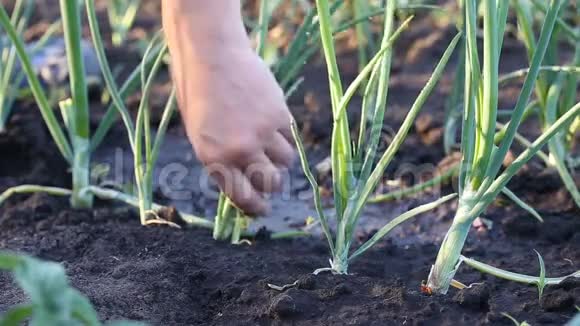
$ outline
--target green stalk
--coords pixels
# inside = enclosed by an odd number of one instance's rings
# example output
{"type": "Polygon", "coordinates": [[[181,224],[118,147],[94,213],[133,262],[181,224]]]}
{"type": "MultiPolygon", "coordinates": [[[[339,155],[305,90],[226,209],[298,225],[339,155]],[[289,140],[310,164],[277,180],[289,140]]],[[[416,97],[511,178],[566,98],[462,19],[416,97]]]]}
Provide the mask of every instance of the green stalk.
{"type": "Polygon", "coordinates": [[[332,24],[328,0],[316,0],[319,21],[321,39],[327,66],[334,120],[338,121],[333,128],[331,149],[334,198],[338,218],[342,216],[348,200],[348,196],[353,180],[351,165],[352,153],[348,122],[348,119],[339,116],[339,104],[343,94],[342,84],[337,62],[332,31],[332,24]]]}
{"type": "MultiPolygon", "coordinates": [[[[530,63],[537,48],[533,30],[533,12],[530,10],[526,10],[526,5],[520,2],[524,0],[516,0],[514,3],[515,5],[518,27],[528,55],[528,59],[530,63]]],[[[546,99],[548,87],[544,77],[538,79],[536,83],[535,92],[541,107],[544,108],[546,104],[546,99]]]]}
{"type": "MultiPolygon", "coordinates": [[[[139,208],[141,204],[139,199],[116,190],[110,189],[106,189],[94,186],[90,186],[89,191],[97,197],[104,200],[113,200],[121,202],[126,204],[135,208],[139,208]]],[[[214,226],[212,222],[204,218],[180,212],[179,214],[181,219],[186,223],[192,226],[202,227],[203,228],[210,229],[214,226]]],[[[164,208],[164,206],[154,203],[152,203],[151,208],[154,212],[160,210],[164,208]]]]}
{"type": "MultiPolygon", "coordinates": [[[[561,107],[565,109],[572,106],[576,99],[576,91],[579,84],[579,79],[577,75],[568,75],[566,82],[566,86],[564,90],[564,97],[562,101],[561,107]]],[[[576,133],[580,130],[580,116],[570,125],[566,141],[566,145],[569,150],[571,146],[576,133]]],[[[576,42],[575,51],[573,62],[573,66],[580,67],[580,42],[576,42]]],[[[577,17],[580,17],[580,0],[576,0],[577,13],[577,17]]],[[[575,32],[577,39],[580,39],[580,23],[575,32]]]]}
{"type": "Polygon", "coordinates": [[[133,24],[138,12],[140,4],[140,0],[112,0],[107,7],[107,11],[112,30],[112,44],[117,47],[121,45],[126,38],[129,30],[133,24]]]}
{"type": "MultiPolygon", "coordinates": [[[[151,176],[153,163],[151,159],[151,151],[149,111],[150,110],[148,102],[154,79],[163,63],[163,59],[167,51],[167,45],[165,45],[163,50],[158,54],[150,71],[141,70],[143,87],[142,92],[142,97],[137,114],[135,134],[134,166],[137,189],[139,194],[139,205],[141,222],[143,225],[147,224],[148,216],[152,208],[152,180],[151,176]]],[[[146,51],[145,58],[150,54],[146,51]]],[[[143,70],[145,65],[141,65],[143,70]]],[[[153,46],[148,49],[151,50],[153,46]]]]}
{"type": "Polygon", "coordinates": [[[441,294],[446,294],[453,278],[459,265],[459,258],[473,221],[472,217],[469,213],[474,204],[474,199],[475,193],[469,189],[464,189],[461,195],[456,213],[451,226],[448,231],[442,243],[435,263],[432,267],[429,276],[427,285],[434,293],[441,294]]]}
{"type": "Polygon", "coordinates": [[[373,197],[368,200],[368,203],[376,203],[383,202],[392,201],[417,194],[435,186],[448,182],[459,170],[459,165],[455,165],[448,170],[441,174],[439,174],[433,178],[427,181],[418,184],[411,187],[402,189],[373,197]]]}
{"type": "Polygon", "coordinates": [[[90,193],[85,191],[90,182],[90,144],[89,107],[84,65],[81,44],[81,38],[82,28],[80,20],[81,11],[77,1],[60,0],[60,6],[65,36],[66,51],[68,60],[70,85],[74,112],[71,116],[73,121],[72,122],[71,142],[73,149],[72,171],[73,181],[73,194],[71,197],[71,205],[76,208],[88,208],[92,207],[92,197],[90,193]]]}
{"type": "MultiPolygon", "coordinates": [[[[367,179],[375,159],[377,147],[380,140],[386,109],[393,53],[393,46],[394,42],[403,29],[413,17],[409,17],[401,26],[397,31],[393,33],[396,5],[396,1],[389,1],[385,9],[385,17],[383,37],[381,47],[386,49],[379,67],[376,94],[373,93],[375,104],[373,110],[373,115],[369,141],[359,178],[367,179]]],[[[362,140],[364,135],[359,135],[358,153],[363,156],[363,147],[364,143],[362,140]]],[[[361,121],[365,121],[366,117],[361,115],[361,121]]],[[[372,94],[366,94],[366,98],[372,94]]]]}
{"type": "Polygon", "coordinates": [[[471,267],[481,272],[488,274],[507,280],[525,284],[536,285],[540,283],[544,282],[545,285],[556,285],[560,283],[566,279],[571,277],[580,278],[580,271],[571,274],[563,277],[549,278],[543,278],[521,274],[511,272],[503,270],[467,257],[461,256],[461,261],[471,267]]]}
{"type": "Polygon", "coordinates": [[[461,252],[473,220],[483,212],[523,165],[528,161],[554,136],[559,132],[571,121],[580,114],[580,102],[560,118],[527,149],[494,181],[483,195],[476,194],[473,192],[464,193],[460,199],[459,206],[452,225],[447,234],[442,244],[438,254],[437,259],[431,270],[429,277],[428,285],[434,293],[445,294],[460,262],[461,252]]]}
{"type": "MultiPolygon", "coordinates": [[[[359,71],[363,69],[368,62],[369,57],[368,52],[371,47],[372,49],[372,34],[369,21],[366,18],[364,21],[360,21],[359,23],[355,25],[355,31],[357,40],[359,71]]],[[[367,0],[352,0],[351,4],[354,17],[364,17],[369,15],[369,5],[367,0]]]]}
{"type": "Polygon", "coordinates": [[[483,83],[483,91],[482,106],[476,106],[476,140],[473,173],[472,180],[473,186],[476,190],[481,183],[486,172],[494,144],[495,126],[497,118],[498,92],[498,76],[499,52],[497,48],[498,44],[498,33],[497,10],[496,0],[483,0],[485,10],[484,17],[484,47],[483,54],[484,58],[482,79],[483,83]]]}
{"type": "MultiPolygon", "coordinates": [[[[163,46],[156,46],[151,52],[150,56],[136,67],[118,91],[118,99],[113,98],[113,103],[108,108],[92,138],[91,149],[93,151],[100,145],[109,131],[116,121],[119,115],[118,106],[118,101],[123,102],[133,92],[139,88],[140,82],[140,73],[142,69],[148,70],[151,69],[152,64],[158,53],[162,50],[163,46]]],[[[127,128],[127,121],[130,121],[130,115],[127,120],[127,116],[121,114],[122,120],[127,128]]],[[[114,81],[111,73],[106,73],[111,75],[111,80],[114,81]]],[[[133,126],[130,130],[134,130],[133,126]]]]}
{"type": "MultiPolygon", "coordinates": [[[[4,47],[0,43],[0,49],[2,49],[2,53],[0,69],[0,133],[3,133],[6,129],[7,120],[11,110],[15,91],[14,88],[18,87],[19,83],[14,83],[15,80],[18,81],[18,76],[14,76],[14,72],[13,72],[17,57],[17,52],[12,46],[8,45],[4,47]]],[[[17,0],[12,13],[11,22],[13,26],[16,26],[16,31],[18,34],[22,34],[26,27],[34,5],[34,1],[26,0],[17,0]]]]}
{"type": "MultiPolygon", "coordinates": [[[[450,154],[456,142],[457,121],[461,115],[460,107],[462,102],[465,83],[464,79],[465,75],[465,45],[461,44],[459,48],[460,50],[456,71],[454,76],[452,90],[446,105],[445,115],[444,140],[444,147],[445,153],[450,154]]],[[[465,43],[462,38],[462,43],[465,43]]]]}
{"type": "MultiPolygon", "coordinates": [[[[435,68],[430,78],[415,100],[400,128],[387,149],[382,155],[372,173],[366,179],[363,175],[360,180],[367,180],[361,183],[353,196],[355,200],[351,206],[352,212],[352,216],[358,216],[364,205],[376,187],[381,178],[385,170],[404,141],[417,116],[420,112],[428,98],[443,75],[444,70],[457,44],[461,38],[461,32],[454,37],[435,68]]],[[[357,219],[350,221],[349,227],[351,230],[357,219]]]]}
{"type": "Polygon", "coordinates": [[[11,23],[9,18],[3,6],[0,6],[0,24],[12,42],[21,62],[24,71],[27,77],[30,88],[35,98],[40,111],[50,133],[63,157],[71,164],[73,160],[73,152],[70,143],[62,130],[56,117],[43,90],[40,82],[31,62],[31,60],[26,51],[23,41],[11,23]]]}
{"type": "MultiPolygon", "coordinates": [[[[374,111],[374,120],[371,129],[371,137],[370,144],[368,148],[366,161],[362,168],[361,174],[358,178],[364,178],[366,164],[366,170],[370,170],[372,162],[368,163],[366,162],[374,160],[375,153],[383,123],[385,108],[387,99],[392,57],[392,43],[391,39],[393,32],[394,20],[394,16],[396,8],[396,2],[390,1],[385,9],[385,14],[384,33],[382,43],[382,47],[385,52],[380,62],[378,86],[374,111]]],[[[335,254],[331,264],[335,271],[341,274],[346,274],[348,267],[348,257],[350,246],[350,240],[352,236],[348,231],[352,219],[356,217],[348,213],[348,205],[345,211],[336,210],[339,217],[336,241],[335,254]]],[[[346,120],[346,113],[339,112],[336,118],[346,120]]],[[[343,98],[344,103],[349,103],[349,98],[343,98]]],[[[341,122],[335,120],[335,125],[341,122]]],[[[341,108],[346,107],[346,105],[341,105],[341,108]]]]}
{"type": "MultiPolygon", "coordinates": [[[[546,72],[566,73],[573,77],[577,77],[580,73],[580,67],[575,64],[574,65],[564,66],[541,66],[539,71],[546,72]]],[[[498,82],[500,86],[513,80],[518,78],[525,77],[529,71],[529,68],[523,68],[503,75],[499,78],[498,82]]]]}
{"type": "MultiPolygon", "coordinates": [[[[511,177],[530,159],[540,150],[543,145],[580,111],[580,104],[569,111],[559,119],[511,164],[499,177],[495,178],[508,151],[515,137],[538,74],[540,65],[543,60],[561,3],[559,0],[552,0],[542,30],[539,41],[533,55],[532,63],[512,115],[512,119],[507,126],[504,138],[499,148],[493,148],[493,144],[497,112],[497,100],[495,92],[497,87],[497,59],[492,56],[499,51],[488,49],[499,45],[492,30],[484,33],[485,55],[483,81],[478,74],[477,51],[474,34],[473,13],[475,1],[467,1],[466,11],[468,18],[468,53],[469,61],[466,62],[466,70],[472,74],[466,79],[466,83],[483,84],[484,89],[482,98],[473,94],[480,94],[473,85],[466,86],[468,96],[474,103],[479,119],[477,126],[471,125],[464,131],[462,142],[471,142],[474,136],[478,135],[473,165],[481,169],[471,183],[468,178],[459,178],[462,189],[458,208],[452,224],[445,237],[429,276],[427,284],[434,293],[443,294],[447,292],[460,261],[460,255],[472,223],[504,188],[511,177]],[[486,156],[482,154],[484,145],[494,149],[486,156]],[[495,71],[487,71],[491,64],[495,71]],[[484,165],[476,160],[484,160],[484,165]]],[[[462,143],[463,156],[462,164],[471,159],[470,146],[462,143]]],[[[483,20],[493,25],[493,17],[488,17],[483,20]]],[[[485,15],[495,16],[492,10],[486,9],[485,15]]],[[[468,174],[470,170],[464,171],[463,164],[461,174],[468,174]]],[[[485,6],[490,7],[492,1],[487,1],[485,6]]]]}
{"type": "Polygon", "coordinates": [[[578,103],[563,115],[556,120],[546,131],[532,143],[532,145],[519,155],[488,188],[486,192],[482,194],[478,194],[478,200],[476,204],[472,209],[470,214],[473,216],[479,215],[493,200],[497,195],[507,184],[512,177],[533,157],[549,142],[551,138],[555,136],[560,132],[573,120],[580,115],[580,103],[578,103]]]}
{"type": "Polygon", "coordinates": [[[370,248],[386,235],[392,231],[395,227],[418,215],[429,211],[452,199],[456,198],[458,194],[452,194],[443,197],[433,202],[423,205],[410,210],[402,214],[391,221],[374,234],[373,237],[366,242],[349,257],[349,261],[353,260],[366,251],[370,248]]]}
{"type": "Polygon", "coordinates": [[[244,223],[245,218],[242,213],[241,210],[237,209],[234,221],[234,225],[231,238],[231,243],[234,244],[240,244],[240,240],[241,240],[244,223]]]}
{"type": "Polygon", "coordinates": [[[328,222],[327,218],[324,211],[320,194],[320,188],[310,168],[302,140],[301,141],[300,135],[294,120],[292,120],[291,125],[292,133],[295,141],[301,164],[302,169],[312,188],[315,208],[319,218],[322,229],[329,246],[332,256],[335,257],[334,240],[328,222]]]}
{"type": "Polygon", "coordinates": [[[498,148],[492,153],[493,157],[491,161],[487,176],[480,188],[480,195],[485,191],[493,181],[500,169],[503,161],[513,142],[515,135],[520,124],[539,73],[539,68],[544,57],[555,22],[558,13],[562,4],[562,0],[550,0],[550,8],[546,16],[542,29],[537,47],[532,59],[529,72],[526,78],[512,114],[512,118],[507,125],[504,138],[498,148]]]}
{"type": "MultiPolygon", "coordinates": [[[[135,139],[134,137],[135,127],[130,114],[124,103],[125,97],[128,95],[130,86],[137,86],[139,76],[143,69],[148,69],[147,64],[140,63],[136,70],[132,73],[125,85],[119,90],[115,81],[109,64],[106,55],[104,46],[99,27],[95,6],[95,0],[85,0],[88,21],[94,46],[104,80],[110,95],[113,103],[108,109],[92,139],[91,150],[95,150],[104,138],[110,127],[114,121],[114,116],[111,112],[120,114],[128,134],[130,146],[133,151],[135,150],[135,139]]],[[[151,56],[149,60],[143,60],[145,63],[154,61],[151,56]]]]}
{"type": "Polygon", "coordinates": [[[54,187],[50,187],[35,185],[21,185],[10,188],[6,190],[0,194],[0,207],[8,198],[17,194],[42,193],[46,193],[50,195],[57,196],[69,196],[73,193],[71,190],[62,188],[54,187]]]}
{"type": "MultiPolygon", "coordinates": [[[[577,44],[580,42],[580,34],[576,33],[574,29],[575,28],[570,27],[562,18],[558,17],[556,23],[559,27],[566,35],[572,45],[577,44]]],[[[542,3],[537,0],[531,0],[532,3],[536,9],[538,9],[545,14],[547,12],[548,8],[546,8],[546,5],[542,3]]],[[[578,8],[578,3],[577,5],[577,10],[578,8]]]]}
{"type": "MultiPolygon", "coordinates": [[[[566,148],[565,139],[567,128],[565,130],[550,139],[548,146],[550,154],[549,163],[556,168],[564,184],[577,206],[580,207],[580,193],[573,177],[568,170],[565,160],[566,152],[566,148]]],[[[545,122],[546,122],[545,128],[549,127],[557,120],[558,101],[561,97],[561,92],[563,79],[564,75],[559,75],[558,79],[555,82],[550,88],[548,92],[545,122]]]]}
{"type": "Polygon", "coordinates": [[[222,192],[220,192],[218,200],[218,204],[216,216],[214,220],[213,237],[216,240],[220,241],[224,241],[230,238],[233,228],[233,223],[235,216],[235,208],[232,204],[229,198],[222,192]]]}
{"type": "Polygon", "coordinates": [[[258,30],[258,41],[257,45],[256,50],[258,54],[261,58],[265,58],[265,52],[268,34],[271,15],[268,4],[273,0],[260,0],[259,18],[258,25],[259,25],[258,30]]]}
{"type": "Polygon", "coordinates": [[[384,171],[404,141],[414,121],[441,77],[446,66],[455,48],[461,37],[459,33],[451,42],[436,67],[431,77],[413,104],[410,110],[393,140],[377,164],[370,176],[361,175],[359,184],[354,193],[351,194],[349,203],[342,219],[338,221],[337,237],[335,251],[335,255],[332,262],[332,267],[335,272],[342,273],[346,273],[348,266],[348,252],[352,242],[356,226],[362,210],[368,199],[383,175],[384,171]]]}

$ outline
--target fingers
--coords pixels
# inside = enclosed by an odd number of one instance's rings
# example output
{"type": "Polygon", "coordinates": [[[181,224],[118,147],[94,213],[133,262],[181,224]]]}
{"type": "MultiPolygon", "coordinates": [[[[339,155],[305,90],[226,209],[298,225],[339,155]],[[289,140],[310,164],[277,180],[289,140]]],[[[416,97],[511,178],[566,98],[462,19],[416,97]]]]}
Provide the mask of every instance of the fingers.
{"type": "Polygon", "coordinates": [[[248,215],[257,215],[266,214],[269,210],[269,206],[266,201],[254,187],[247,176],[238,169],[236,168],[232,168],[212,169],[208,168],[208,172],[218,184],[221,190],[233,201],[235,205],[248,215]]]}
{"type": "Polygon", "coordinates": [[[267,155],[263,151],[253,155],[251,160],[244,170],[246,176],[250,181],[255,190],[264,193],[270,193],[280,191],[282,184],[283,175],[281,170],[277,168],[267,155]]]}
{"type": "Polygon", "coordinates": [[[217,163],[210,164],[206,166],[209,174],[218,184],[221,190],[233,201],[235,205],[241,209],[247,214],[254,215],[258,215],[266,213],[270,208],[261,193],[269,193],[278,191],[282,188],[283,175],[281,170],[277,168],[264,152],[258,152],[246,158],[243,163],[237,162],[239,165],[234,166],[217,163]]]}
{"type": "Polygon", "coordinates": [[[293,147],[282,133],[276,132],[274,135],[272,140],[267,144],[265,148],[265,152],[269,159],[275,164],[282,167],[287,168],[291,165],[295,157],[295,153],[293,147]]]}

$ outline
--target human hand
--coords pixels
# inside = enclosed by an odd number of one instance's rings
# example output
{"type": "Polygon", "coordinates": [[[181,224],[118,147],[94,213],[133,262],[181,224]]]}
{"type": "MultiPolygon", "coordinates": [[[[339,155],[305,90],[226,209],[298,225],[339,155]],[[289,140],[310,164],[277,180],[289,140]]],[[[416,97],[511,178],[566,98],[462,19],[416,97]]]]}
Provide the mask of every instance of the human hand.
{"type": "MultiPolygon", "coordinates": [[[[212,30],[219,34],[209,38],[199,31],[199,19],[195,25],[187,14],[187,20],[177,24],[166,24],[168,12],[164,5],[164,22],[172,59],[172,74],[177,87],[178,100],[187,134],[199,158],[227,196],[241,209],[250,214],[263,214],[270,208],[262,194],[280,190],[284,173],[294,158],[290,125],[291,116],[285,102],[283,93],[267,66],[251,48],[244,30],[235,24],[221,25],[212,30]],[[196,30],[188,34],[191,28],[196,30]]],[[[171,23],[181,19],[172,14],[171,23]]]]}

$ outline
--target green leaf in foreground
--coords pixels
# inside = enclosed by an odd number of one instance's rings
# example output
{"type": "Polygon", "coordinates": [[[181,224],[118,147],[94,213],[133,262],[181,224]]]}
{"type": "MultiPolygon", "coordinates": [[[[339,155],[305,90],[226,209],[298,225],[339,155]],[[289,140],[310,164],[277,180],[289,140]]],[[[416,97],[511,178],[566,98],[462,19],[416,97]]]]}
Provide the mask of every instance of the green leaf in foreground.
{"type": "MultiPolygon", "coordinates": [[[[28,296],[30,302],[10,309],[0,317],[0,326],[20,325],[25,320],[29,320],[29,326],[51,326],[78,325],[97,326],[101,325],[96,312],[89,300],[78,291],[70,286],[63,265],[53,262],[43,261],[35,258],[0,252],[0,268],[11,272],[16,282],[28,296]]],[[[133,323],[129,325],[144,325],[139,323],[133,323]]]]}

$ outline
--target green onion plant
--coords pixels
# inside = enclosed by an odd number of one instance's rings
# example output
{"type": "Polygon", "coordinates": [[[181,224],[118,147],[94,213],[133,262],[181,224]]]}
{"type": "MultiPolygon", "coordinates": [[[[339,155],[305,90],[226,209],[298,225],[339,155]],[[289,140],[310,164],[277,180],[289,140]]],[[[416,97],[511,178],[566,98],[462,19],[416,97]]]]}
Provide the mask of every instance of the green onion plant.
{"type": "MultiPolygon", "coordinates": [[[[563,0],[550,0],[537,45],[523,86],[500,141],[496,145],[495,132],[497,127],[498,107],[499,64],[508,10],[508,1],[486,0],[481,1],[483,12],[483,65],[481,66],[476,32],[477,20],[477,0],[466,0],[464,9],[465,33],[465,68],[464,109],[462,122],[461,149],[462,157],[459,180],[459,202],[453,222],[442,243],[434,265],[431,270],[427,284],[433,293],[446,294],[461,261],[461,252],[472,223],[493,201],[522,166],[541,150],[554,137],[563,132],[580,113],[580,103],[574,104],[564,112],[500,174],[502,163],[515,138],[530,97],[539,74],[540,68],[549,46],[552,34],[563,0]]],[[[498,274],[508,278],[508,272],[498,274]]]]}
{"type": "Polygon", "coordinates": [[[397,217],[382,228],[368,241],[355,251],[350,252],[359,217],[367,201],[379,182],[384,171],[405,139],[416,117],[439,80],[460,36],[455,37],[443,55],[432,76],[415,101],[392,142],[376,163],[378,144],[384,119],[394,42],[412,18],[407,19],[395,30],[395,13],[397,5],[395,1],[389,1],[384,9],[385,24],[381,48],[347,89],[343,90],[333,39],[331,16],[331,12],[328,0],[316,0],[321,40],[328,69],[332,108],[334,120],[331,143],[331,154],[334,201],[337,228],[333,233],[328,219],[322,208],[318,185],[310,169],[303,145],[298,134],[296,123],[291,124],[305,174],[310,182],[314,193],[314,199],[321,226],[329,245],[331,254],[330,267],[318,270],[318,272],[327,270],[339,274],[347,274],[349,263],[367,250],[398,225],[453,198],[455,195],[446,196],[434,202],[417,207],[397,217]],[[352,97],[367,78],[369,80],[365,87],[362,110],[374,117],[368,138],[366,120],[362,118],[357,142],[353,142],[346,111],[352,97]]]}
{"type": "MultiPolygon", "coordinates": [[[[68,163],[72,172],[72,189],[66,189],[33,185],[22,185],[8,189],[0,195],[0,204],[13,194],[18,193],[45,192],[55,195],[71,197],[71,206],[75,208],[91,208],[93,200],[93,192],[90,183],[90,162],[91,152],[95,150],[104,138],[107,132],[115,122],[118,115],[114,105],[110,106],[92,138],[89,128],[89,109],[87,87],[84,72],[81,42],[80,8],[77,2],[62,0],[60,6],[70,74],[70,86],[71,98],[61,101],[59,106],[61,119],[57,118],[53,109],[34,69],[30,55],[27,51],[20,35],[6,12],[4,6],[0,6],[0,23],[12,44],[14,49],[20,60],[30,88],[49,131],[61,154],[68,163]]],[[[123,85],[119,95],[124,99],[134,90],[138,87],[142,70],[151,69],[153,58],[158,57],[152,54],[162,50],[157,47],[151,50],[151,55],[134,71],[123,85]]]]}
{"type": "Polygon", "coordinates": [[[126,39],[128,33],[133,25],[137,15],[139,8],[141,4],[141,0],[111,0],[107,2],[107,12],[109,21],[112,31],[112,44],[117,47],[121,46],[126,39]]]}
{"type": "MultiPolygon", "coordinates": [[[[368,62],[369,52],[375,48],[372,30],[372,22],[368,20],[362,21],[355,26],[355,31],[357,42],[358,53],[359,71],[363,69],[368,62]]],[[[371,5],[368,0],[351,0],[351,6],[354,18],[368,16],[372,11],[371,5]]]]}
{"type": "MultiPolygon", "coordinates": [[[[103,76],[112,99],[114,106],[121,117],[127,131],[130,147],[133,153],[134,161],[135,184],[137,191],[137,206],[139,210],[140,220],[143,225],[156,224],[167,224],[176,225],[159,217],[156,212],[160,207],[153,203],[153,173],[167,128],[176,107],[176,97],[174,89],[171,93],[163,112],[155,137],[152,136],[149,99],[151,89],[157,73],[163,64],[167,49],[166,44],[158,45],[155,38],[145,53],[140,68],[141,91],[142,95],[135,123],[125,104],[122,92],[117,86],[107,60],[97,18],[94,0],[86,0],[86,10],[92,37],[103,76]],[[148,61],[154,62],[148,70],[148,61]]],[[[121,193],[116,193],[112,190],[103,190],[93,186],[91,192],[102,198],[117,199],[134,204],[134,200],[127,200],[131,196],[121,193]]],[[[201,226],[207,226],[212,225],[204,219],[193,216],[189,217],[190,224],[197,224],[201,226]]]]}
{"type": "MultiPolygon", "coordinates": [[[[536,104],[539,120],[543,131],[547,130],[554,122],[571,108],[576,101],[579,83],[578,70],[580,66],[580,18],[580,0],[573,0],[565,9],[560,11],[549,45],[547,53],[542,64],[548,67],[555,67],[561,69],[546,69],[539,75],[535,86],[536,104]],[[556,66],[559,56],[558,49],[561,41],[569,41],[573,46],[574,51],[572,61],[568,67],[560,67],[556,66]],[[576,13],[576,28],[570,27],[563,18],[564,14],[569,11],[576,13]],[[576,9],[571,5],[575,2],[576,9]]],[[[571,150],[573,138],[580,130],[580,116],[570,123],[566,131],[555,136],[548,142],[549,155],[548,166],[557,170],[564,184],[578,207],[580,207],[580,192],[566,163],[571,150]]],[[[514,0],[512,2],[517,15],[519,35],[525,46],[530,61],[536,51],[538,41],[534,33],[535,21],[535,13],[546,13],[547,7],[541,2],[536,0],[532,1],[514,0]]]]}
{"type": "MultiPolygon", "coordinates": [[[[10,44],[10,40],[5,36],[0,34],[0,133],[5,132],[9,118],[16,100],[20,97],[22,85],[25,77],[24,71],[18,69],[18,59],[16,49],[10,44]]],[[[10,22],[15,28],[16,33],[20,35],[29,27],[29,21],[31,16],[34,11],[35,1],[27,0],[17,0],[14,4],[14,8],[11,14],[10,22]]],[[[60,26],[60,22],[57,21],[50,26],[41,37],[29,51],[32,56],[46,44],[46,43],[54,34],[60,26]]]]}
{"type": "Polygon", "coordinates": [[[3,5],[0,10],[0,23],[12,42],[15,50],[19,57],[27,77],[29,85],[51,134],[63,156],[71,166],[72,174],[72,185],[71,206],[78,208],[92,207],[92,196],[87,190],[89,183],[90,146],[89,113],[87,90],[81,50],[81,31],[79,6],[77,2],[61,0],[60,6],[65,37],[66,49],[70,74],[71,98],[61,103],[61,113],[65,128],[61,128],[37,77],[20,35],[12,23],[3,5]]]}

